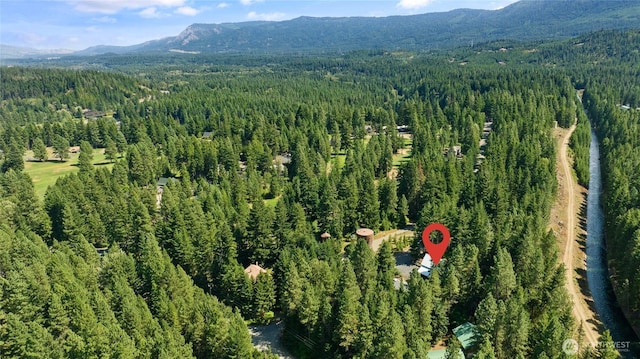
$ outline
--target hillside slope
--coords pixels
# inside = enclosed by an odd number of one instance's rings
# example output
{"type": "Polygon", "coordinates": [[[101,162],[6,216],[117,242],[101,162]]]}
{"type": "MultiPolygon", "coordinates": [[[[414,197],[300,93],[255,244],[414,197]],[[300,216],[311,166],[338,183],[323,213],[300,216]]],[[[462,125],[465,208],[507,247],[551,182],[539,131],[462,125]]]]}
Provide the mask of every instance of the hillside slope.
{"type": "Polygon", "coordinates": [[[90,48],[76,54],[91,55],[110,52],[117,53],[165,52],[228,53],[338,52],[374,48],[416,50],[453,47],[498,39],[541,40],[571,37],[587,32],[604,29],[622,29],[636,27],[640,20],[640,3],[636,1],[558,0],[524,0],[496,11],[461,9],[443,13],[375,18],[361,17],[339,18],[322,18],[302,17],[282,22],[248,22],[232,24],[193,24],[176,36],[127,47],[102,46],[90,48]]]}

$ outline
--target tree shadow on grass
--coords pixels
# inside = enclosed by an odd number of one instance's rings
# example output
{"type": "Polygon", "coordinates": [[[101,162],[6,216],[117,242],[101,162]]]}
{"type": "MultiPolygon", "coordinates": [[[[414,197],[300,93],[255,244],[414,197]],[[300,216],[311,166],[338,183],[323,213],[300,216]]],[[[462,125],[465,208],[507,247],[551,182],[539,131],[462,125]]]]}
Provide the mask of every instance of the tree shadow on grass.
{"type": "Polygon", "coordinates": [[[92,165],[97,166],[103,166],[111,164],[115,163],[114,162],[108,161],[103,161],[101,162],[95,163],[92,165]]]}

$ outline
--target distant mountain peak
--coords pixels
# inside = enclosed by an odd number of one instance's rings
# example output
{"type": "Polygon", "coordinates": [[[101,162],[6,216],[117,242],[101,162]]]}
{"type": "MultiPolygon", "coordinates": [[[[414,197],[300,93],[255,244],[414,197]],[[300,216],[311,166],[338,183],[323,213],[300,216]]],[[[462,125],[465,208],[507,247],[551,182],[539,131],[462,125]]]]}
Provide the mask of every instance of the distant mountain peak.
{"type": "Polygon", "coordinates": [[[374,17],[317,17],[303,16],[291,20],[270,22],[258,21],[235,23],[208,24],[196,23],[189,26],[176,36],[127,47],[103,46],[80,51],[77,55],[92,55],[109,52],[118,53],[214,53],[241,53],[340,52],[371,49],[406,50],[418,51],[439,48],[449,48],[496,40],[546,40],[571,37],[584,33],[604,29],[621,29],[636,28],[640,26],[640,1],[634,0],[605,1],[601,0],[521,0],[502,9],[490,10],[459,9],[447,12],[404,16],[374,17]]]}
{"type": "Polygon", "coordinates": [[[60,55],[66,55],[71,54],[75,51],[67,49],[37,49],[24,47],[5,45],[0,44],[0,59],[15,59],[33,57],[42,57],[60,55]]]}

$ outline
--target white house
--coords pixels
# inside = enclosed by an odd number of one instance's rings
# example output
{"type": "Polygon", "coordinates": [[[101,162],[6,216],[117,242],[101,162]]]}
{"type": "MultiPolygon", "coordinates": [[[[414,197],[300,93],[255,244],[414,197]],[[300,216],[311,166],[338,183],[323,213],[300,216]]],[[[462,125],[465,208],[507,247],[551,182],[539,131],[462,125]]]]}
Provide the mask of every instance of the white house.
{"type": "Polygon", "coordinates": [[[431,257],[427,252],[423,258],[421,263],[418,269],[418,271],[422,276],[429,277],[430,275],[431,270],[433,266],[433,262],[431,257]]]}

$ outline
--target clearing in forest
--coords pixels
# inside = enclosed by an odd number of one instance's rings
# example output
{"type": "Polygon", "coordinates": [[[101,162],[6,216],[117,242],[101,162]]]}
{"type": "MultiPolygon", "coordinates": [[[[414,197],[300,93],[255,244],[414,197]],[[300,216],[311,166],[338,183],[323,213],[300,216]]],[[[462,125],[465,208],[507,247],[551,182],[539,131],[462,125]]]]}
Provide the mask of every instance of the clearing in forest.
{"type": "MultiPolygon", "coordinates": [[[[27,151],[25,159],[25,165],[24,172],[28,174],[32,179],[35,191],[39,198],[44,198],[47,188],[55,183],[58,178],[68,174],[77,172],[79,169],[77,165],[79,153],[70,153],[70,158],[64,161],[60,161],[53,153],[52,148],[47,148],[48,154],[48,160],[43,162],[37,160],[33,160],[33,151],[27,151]]],[[[110,168],[114,165],[104,157],[104,149],[94,149],[93,156],[93,163],[96,168],[104,166],[110,168]]]]}

